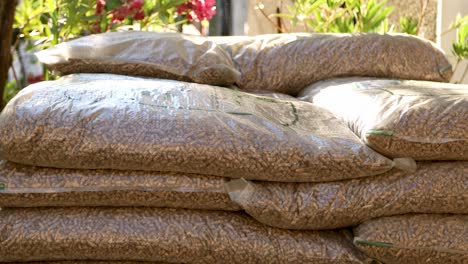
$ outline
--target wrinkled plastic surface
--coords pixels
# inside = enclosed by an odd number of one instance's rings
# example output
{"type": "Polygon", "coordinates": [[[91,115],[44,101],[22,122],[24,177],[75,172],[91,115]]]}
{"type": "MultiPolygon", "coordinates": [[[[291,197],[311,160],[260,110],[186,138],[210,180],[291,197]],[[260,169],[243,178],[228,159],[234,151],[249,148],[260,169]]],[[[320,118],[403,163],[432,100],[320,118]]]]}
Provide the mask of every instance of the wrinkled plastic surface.
{"type": "Polygon", "coordinates": [[[236,180],[229,182],[227,186],[231,199],[239,204],[243,209],[257,220],[271,226],[290,229],[310,229],[314,230],[339,228],[353,226],[373,218],[392,215],[411,213],[445,213],[468,214],[468,198],[467,194],[468,184],[468,162],[443,162],[439,163],[420,163],[417,172],[410,173],[394,170],[378,176],[352,180],[323,183],[279,183],[253,182],[242,180],[236,180]]]}
{"type": "MultiPolygon", "coordinates": [[[[27,262],[27,264],[143,264],[142,262],[138,261],[115,261],[95,260],[97,261],[89,260],[85,260],[81,261],[77,260],[72,260],[68,261],[53,261],[27,262]]],[[[164,264],[168,262],[166,262],[144,262],[144,264],[164,264]]],[[[24,262],[9,262],[9,264],[24,264],[24,262]]]]}
{"type": "Polygon", "coordinates": [[[317,105],[328,109],[343,121],[372,148],[389,157],[412,157],[418,160],[468,160],[468,85],[431,82],[364,78],[346,78],[320,82],[313,85],[301,92],[300,99],[313,102],[317,105]]]}
{"type": "Polygon", "coordinates": [[[76,206],[141,206],[162,207],[217,210],[240,210],[239,206],[231,201],[224,187],[227,178],[175,173],[165,173],[138,171],[58,169],[26,166],[9,162],[0,162],[0,207],[76,206]]]}
{"type": "Polygon", "coordinates": [[[297,98],[290,95],[281,93],[277,93],[265,91],[256,91],[252,94],[256,94],[256,95],[269,97],[277,99],[295,100],[299,100],[297,98]]]}
{"type": "Polygon", "coordinates": [[[407,215],[381,218],[369,221],[359,226],[354,229],[355,237],[355,244],[364,252],[370,256],[385,263],[392,264],[408,263],[421,264],[425,263],[442,264],[450,263],[457,264],[468,263],[468,215],[429,215],[407,215]]]}
{"type": "Polygon", "coordinates": [[[213,40],[230,53],[238,69],[241,73],[241,77],[238,83],[241,89],[252,90],[267,90],[295,95],[302,89],[315,82],[335,77],[356,76],[384,77],[391,78],[448,82],[452,74],[451,65],[441,50],[432,42],[413,36],[401,34],[389,34],[381,35],[372,33],[368,34],[278,34],[249,37],[229,37],[213,38],[213,40]]]}
{"type": "Polygon", "coordinates": [[[327,181],[375,175],[389,170],[393,165],[392,161],[378,154],[363,144],[356,135],[330,113],[310,103],[259,96],[219,87],[166,80],[132,78],[113,75],[78,75],[54,81],[35,84],[21,91],[6,107],[0,116],[0,155],[3,159],[27,165],[64,168],[142,170],[178,172],[272,181],[306,182],[311,181],[327,181]]]}
{"type": "Polygon", "coordinates": [[[242,213],[231,212],[173,209],[127,208],[123,209],[89,208],[61,209],[7,209],[0,212],[0,261],[94,260],[160,261],[182,263],[269,263],[370,263],[369,259],[353,246],[351,233],[344,231],[300,232],[271,228],[261,224],[242,213]]]}
{"type": "Polygon", "coordinates": [[[88,36],[62,43],[46,50],[37,53],[38,59],[60,74],[83,73],[110,73],[153,77],[186,81],[216,85],[230,85],[236,82],[240,74],[236,69],[228,53],[213,42],[204,37],[187,35],[175,33],[161,33],[137,31],[128,31],[124,32],[112,32],[88,36]]]}

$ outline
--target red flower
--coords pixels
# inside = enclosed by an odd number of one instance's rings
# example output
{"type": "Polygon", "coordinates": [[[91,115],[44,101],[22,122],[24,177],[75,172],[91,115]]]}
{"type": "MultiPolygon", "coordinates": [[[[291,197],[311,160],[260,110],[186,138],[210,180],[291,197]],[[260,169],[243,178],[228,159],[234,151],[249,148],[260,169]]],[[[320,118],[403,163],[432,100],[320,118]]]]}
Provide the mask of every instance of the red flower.
{"type": "Polygon", "coordinates": [[[144,19],[145,15],[143,11],[144,10],[140,10],[134,15],[134,19],[136,20],[140,20],[144,19]]]}
{"type": "Polygon", "coordinates": [[[96,9],[96,13],[97,15],[101,15],[104,9],[105,4],[106,4],[105,0],[97,0],[96,9]]]}
{"type": "Polygon", "coordinates": [[[187,3],[177,6],[177,13],[181,15],[186,15],[188,21],[194,20],[198,21],[209,20],[216,14],[215,0],[191,0],[187,3]]]}
{"type": "Polygon", "coordinates": [[[131,6],[133,9],[141,11],[140,9],[143,7],[144,3],[144,1],[142,0],[133,0],[133,3],[132,1],[131,6]]]}
{"type": "MultiPolygon", "coordinates": [[[[118,23],[124,21],[128,17],[133,17],[134,20],[140,20],[144,19],[145,15],[143,8],[144,4],[144,0],[120,0],[120,5],[109,11],[104,14],[107,15],[112,15],[110,22],[113,23],[118,23]]],[[[105,12],[106,0],[96,0],[96,14],[101,15],[105,12]]],[[[101,31],[100,26],[101,19],[99,16],[96,23],[91,29],[92,33],[97,33],[101,31]]]]}
{"type": "Polygon", "coordinates": [[[28,84],[31,84],[39,82],[44,80],[44,76],[42,74],[35,76],[31,75],[33,74],[28,74],[27,79],[28,84]]]}

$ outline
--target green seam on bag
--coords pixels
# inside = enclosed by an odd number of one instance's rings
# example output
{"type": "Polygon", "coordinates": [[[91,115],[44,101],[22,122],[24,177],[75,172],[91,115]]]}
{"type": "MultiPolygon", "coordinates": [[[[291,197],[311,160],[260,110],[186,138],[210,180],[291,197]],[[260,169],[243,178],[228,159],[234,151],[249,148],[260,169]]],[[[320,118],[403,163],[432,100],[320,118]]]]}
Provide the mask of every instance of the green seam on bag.
{"type": "Polygon", "coordinates": [[[0,183],[0,190],[2,190],[6,189],[6,184],[4,183],[0,183]]]}
{"type": "Polygon", "coordinates": [[[389,247],[393,247],[393,244],[391,243],[375,241],[357,240],[353,241],[357,244],[362,245],[374,246],[389,247]]]}
{"type": "Polygon", "coordinates": [[[385,130],[371,129],[366,132],[367,134],[378,135],[389,136],[393,136],[394,134],[394,132],[393,131],[385,130]]]}
{"type": "Polygon", "coordinates": [[[290,102],[290,103],[294,117],[294,120],[293,120],[291,125],[295,125],[299,120],[299,116],[297,110],[297,109],[294,104],[295,103],[290,102]]]}
{"type": "Polygon", "coordinates": [[[450,65],[446,65],[448,66],[443,67],[442,66],[439,70],[440,73],[444,73],[448,71],[451,71],[452,70],[452,66],[450,65]]]}

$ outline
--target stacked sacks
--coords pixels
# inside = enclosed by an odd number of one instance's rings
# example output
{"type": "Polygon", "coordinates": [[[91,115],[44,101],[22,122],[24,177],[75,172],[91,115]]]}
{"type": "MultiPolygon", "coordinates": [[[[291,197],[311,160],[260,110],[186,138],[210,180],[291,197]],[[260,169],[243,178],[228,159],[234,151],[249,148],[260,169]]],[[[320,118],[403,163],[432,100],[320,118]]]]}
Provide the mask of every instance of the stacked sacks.
{"type": "Polygon", "coordinates": [[[3,231],[0,249],[1,261],[117,260],[122,261],[155,261],[185,263],[223,263],[227,258],[235,263],[283,263],[287,261],[329,263],[371,263],[370,259],[354,247],[350,230],[314,231],[285,230],[263,225],[241,211],[240,206],[230,199],[223,187],[228,178],[246,178],[255,180],[303,182],[359,178],[383,173],[399,165],[368,148],[348,129],[328,112],[307,102],[254,95],[226,88],[169,80],[151,79],[105,74],[100,75],[78,74],[53,81],[34,84],[20,92],[7,106],[0,117],[0,144],[2,158],[9,161],[2,164],[0,179],[5,187],[0,196],[0,205],[9,208],[0,211],[0,221],[3,231]]]}
{"type": "MultiPolygon", "coordinates": [[[[468,194],[468,107],[468,86],[433,82],[367,78],[342,78],[328,80],[316,83],[306,88],[301,94],[301,99],[309,101],[332,112],[349,126],[368,146],[389,157],[411,157],[419,161],[417,172],[396,178],[380,176],[375,177],[376,182],[366,179],[361,186],[352,181],[345,187],[338,185],[333,189],[330,185],[328,190],[342,190],[347,194],[351,194],[359,188],[368,194],[372,189],[377,197],[367,195],[361,200],[356,198],[345,201],[346,207],[351,205],[362,206],[354,212],[367,213],[367,219],[357,216],[362,224],[355,228],[355,244],[369,255],[385,263],[464,263],[468,261],[468,194]],[[382,216],[407,213],[401,216],[387,217],[382,216]],[[422,213],[416,216],[408,213],[422,213]]],[[[310,213],[301,216],[305,219],[310,213]]]]}
{"type": "MultiPolygon", "coordinates": [[[[12,100],[0,116],[0,157],[8,161],[0,163],[0,206],[10,208],[0,211],[0,261],[68,261],[79,264],[84,261],[135,262],[224,263],[227,259],[234,263],[372,263],[371,259],[353,246],[351,233],[344,228],[358,225],[372,218],[410,213],[467,214],[466,187],[458,183],[465,179],[466,162],[420,163],[417,171],[410,159],[398,156],[393,162],[369,148],[328,110],[286,95],[270,93],[280,91],[294,94],[311,82],[340,75],[369,75],[444,81],[450,75],[444,55],[428,42],[408,36],[350,35],[282,35],[239,38],[209,39],[172,34],[135,33],[134,43],[131,33],[113,33],[88,37],[63,44],[41,54],[41,58],[59,73],[103,72],[173,79],[178,81],[142,78],[105,74],[85,74],[69,75],[57,81],[40,83],[28,87],[12,100]],[[283,68],[284,56],[309,58],[317,47],[321,52],[316,54],[322,61],[309,68],[295,59],[288,62],[293,67],[277,76],[274,70],[283,68]],[[358,70],[363,62],[353,63],[353,52],[337,53],[344,45],[375,55],[363,72],[358,70]],[[220,87],[184,82],[179,80],[228,86],[234,83],[247,90],[263,90],[256,95],[220,87]],[[334,63],[335,54],[348,55],[339,71],[321,71],[327,64],[334,63]],[[416,57],[405,51],[398,56],[391,52],[403,44],[419,49],[416,57]],[[390,64],[379,64],[379,70],[372,70],[373,58],[388,58],[390,64]],[[166,53],[139,52],[146,44],[166,53]],[[322,57],[328,44],[332,57],[322,57]],[[290,79],[291,71],[297,74],[298,83],[290,79]],[[379,50],[374,43],[388,43],[379,50]],[[220,63],[207,64],[204,57],[220,63]],[[427,196],[430,191],[437,191],[437,195],[427,196]]],[[[384,259],[362,245],[379,244],[380,237],[372,237],[364,225],[356,229],[355,244],[372,257],[384,259]]],[[[414,246],[413,242],[394,240],[393,247],[414,246]]],[[[463,240],[455,250],[464,252],[463,240]]]]}

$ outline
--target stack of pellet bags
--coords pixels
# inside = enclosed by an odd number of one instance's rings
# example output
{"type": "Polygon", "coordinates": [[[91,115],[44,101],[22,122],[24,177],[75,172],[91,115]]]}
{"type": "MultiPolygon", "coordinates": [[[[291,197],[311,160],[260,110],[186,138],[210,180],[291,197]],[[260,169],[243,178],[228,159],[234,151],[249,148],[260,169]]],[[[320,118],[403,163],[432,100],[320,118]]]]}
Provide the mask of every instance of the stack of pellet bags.
{"type": "Polygon", "coordinates": [[[38,57],[51,69],[64,76],[57,80],[34,84],[21,91],[0,114],[0,184],[0,262],[127,263],[146,262],[199,263],[468,263],[468,86],[447,83],[452,73],[450,65],[441,51],[428,41],[407,35],[347,34],[292,34],[249,37],[201,37],[169,33],[120,32],[89,36],[61,44],[39,53],[38,57]]]}

